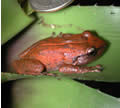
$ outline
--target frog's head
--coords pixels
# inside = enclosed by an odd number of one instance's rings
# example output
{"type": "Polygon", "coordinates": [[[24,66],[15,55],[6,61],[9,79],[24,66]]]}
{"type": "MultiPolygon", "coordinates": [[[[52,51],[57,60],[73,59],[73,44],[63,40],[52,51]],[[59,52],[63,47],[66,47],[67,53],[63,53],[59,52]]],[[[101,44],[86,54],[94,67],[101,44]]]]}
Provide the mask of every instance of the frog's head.
{"type": "Polygon", "coordinates": [[[85,50],[85,53],[81,55],[76,57],[73,61],[73,65],[81,65],[86,64],[92,61],[93,61],[102,55],[106,47],[106,42],[100,38],[94,35],[90,32],[88,31],[86,31],[82,33],[82,35],[85,39],[86,37],[87,42],[89,47],[88,46],[85,50]]]}

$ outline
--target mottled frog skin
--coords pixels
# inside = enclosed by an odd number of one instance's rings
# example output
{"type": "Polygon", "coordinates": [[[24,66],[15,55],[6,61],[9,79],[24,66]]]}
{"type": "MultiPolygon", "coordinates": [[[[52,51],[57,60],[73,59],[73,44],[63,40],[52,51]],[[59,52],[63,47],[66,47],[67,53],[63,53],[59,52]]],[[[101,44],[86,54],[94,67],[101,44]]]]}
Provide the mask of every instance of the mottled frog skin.
{"type": "Polygon", "coordinates": [[[101,65],[98,65],[90,67],[85,67],[84,65],[95,60],[96,59],[103,53],[106,46],[106,42],[98,37],[94,35],[89,31],[84,31],[83,33],[79,34],[60,34],[56,37],[50,37],[46,39],[42,40],[39,41],[28,48],[19,55],[20,59],[13,62],[13,65],[17,73],[21,74],[40,75],[48,72],[49,71],[60,70],[58,71],[62,73],[69,74],[76,73],[77,74],[89,72],[99,72],[103,69],[101,65]]]}

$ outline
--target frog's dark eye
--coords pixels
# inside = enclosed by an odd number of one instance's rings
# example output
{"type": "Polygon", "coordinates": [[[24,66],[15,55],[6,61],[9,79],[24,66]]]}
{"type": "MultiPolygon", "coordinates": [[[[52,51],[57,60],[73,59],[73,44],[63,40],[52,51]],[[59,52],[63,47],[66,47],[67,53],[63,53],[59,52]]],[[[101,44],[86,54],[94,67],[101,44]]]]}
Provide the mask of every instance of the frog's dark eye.
{"type": "Polygon", "coordinates": [[[95,56],[97,53],[97,49],[93,47],[88,50],[88,55],[95,56]]]}

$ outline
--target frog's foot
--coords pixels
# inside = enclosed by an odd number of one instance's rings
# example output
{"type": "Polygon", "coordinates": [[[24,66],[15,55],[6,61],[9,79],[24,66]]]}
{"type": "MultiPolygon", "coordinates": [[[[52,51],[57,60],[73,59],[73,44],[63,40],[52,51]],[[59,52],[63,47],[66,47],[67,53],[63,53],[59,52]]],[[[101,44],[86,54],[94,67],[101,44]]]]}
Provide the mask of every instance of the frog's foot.
{"type": "Polygon", "coordinates": [[[69,74],[73,74],[74,73],[78,74],[82,73],[95,72],[101,72],[103,69],[104,68],[100,65],[93,66],[89,67],[82,67],[70,65],[67,65],[60,67],[59,71],[62,73],[69,74]]]}
{"type": "Polygon", "coordinates": [[[39,61],[35,59],[19,59],[21,60],[17,60],[13,62],[13,66],[17,73],[21,74],[34,75],[43,75],[42,72],[44,69],[44,65],[39,61]]]}

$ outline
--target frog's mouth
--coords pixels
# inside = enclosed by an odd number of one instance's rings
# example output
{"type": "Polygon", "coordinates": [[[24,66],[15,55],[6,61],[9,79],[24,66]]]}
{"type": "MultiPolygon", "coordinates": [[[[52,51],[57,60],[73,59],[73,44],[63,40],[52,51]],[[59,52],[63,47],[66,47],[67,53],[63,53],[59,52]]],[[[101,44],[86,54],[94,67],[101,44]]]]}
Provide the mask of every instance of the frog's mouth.
{"type": "Polygon", "coordinates": [[[87,54],[82,55],[78,56],[75,58],[74,57],[73,64],[74,65],[82,65],[87,64],[95,60],[103,54],[105,47],[96,48],[92,47],[94,48],[89,49],[87,54]]]}

